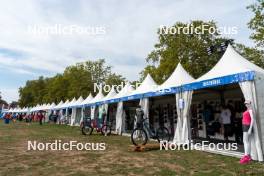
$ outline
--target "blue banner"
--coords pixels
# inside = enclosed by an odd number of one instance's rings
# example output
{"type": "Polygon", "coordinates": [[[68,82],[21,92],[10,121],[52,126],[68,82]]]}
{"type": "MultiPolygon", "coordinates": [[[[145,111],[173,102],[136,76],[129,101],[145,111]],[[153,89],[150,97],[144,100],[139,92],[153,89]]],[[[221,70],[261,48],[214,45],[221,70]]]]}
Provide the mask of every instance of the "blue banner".
{"type": "Polygon", "coordinates": [[[245,72],[231,75],[215,78],[198,82],[196,82],[188,84],[182,86],[182,91],[194,90],[206,88],[213,87],[230,84],[237,83],[241,82],[254,80],[255,74],[255,72],[253,71],[247,71],[249,72],[245,72]]]}
{"type": "Polygon", "coordinates": [[[249,71],[247,72],[239,73],[231,75],[220,77],[193,83],[187,84],[181,86],[164,89],[154,92],[149,92],[141,94],[137,94],[129,96],[113,99],[105,101],[100,101],[95,103],[83,105],[84,107],[93,106],[98,106],[104,104],[115,103],[123,101],[135,100],[143,98],[155,97],[160,96],[166,95],[180,93],[178,92],[185,91],[196,90],[206,88],[213,87],[230,84],[241,82],[254,80],[255,76],[255,72],[253,71],[249,71]]]}

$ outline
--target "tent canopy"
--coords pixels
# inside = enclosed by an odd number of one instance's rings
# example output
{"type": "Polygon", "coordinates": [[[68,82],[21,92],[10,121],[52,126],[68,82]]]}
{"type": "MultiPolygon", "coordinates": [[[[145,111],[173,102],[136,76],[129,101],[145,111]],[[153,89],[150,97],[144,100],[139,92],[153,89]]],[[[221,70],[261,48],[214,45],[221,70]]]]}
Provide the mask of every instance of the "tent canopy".
{"type": "Polygon", "coordinates": [[[178,63],[178,64],[174,71],[168,79],[162,84],[158,87],[158,90],[172,88],[172,87],[176,87],[189,83],[193,82],[195,79],[184,69],[180,63],[178,63]]]}
{"type": "Polygon", "coordinates": [[[76,107],[81,105],[81,104],[84,100],[82,96],[80,96],[76,102],[72,103],[69,107],[76,107]]]}
{"type": "Polygon", "coordinates": [[[226,50],[223,56],[222,57],[214,67],[208,72],[196,80],[197,81],[199,81],[211,79],[216,77],[220,77],[240,73],[252,71],[255,71],[264,73],[264,70],[246,59],[243,57],[237,52],[234,49],[231,45],[229,45],[226,50]]]}
{"type": "Polygon", "coordinates": [[[71,107],[76,101],[77,101],[75,97],[70,101],[70,102],[61,107],[62,109],[71,107]]]}
{"type": "Polygon", "coordinates": [[[50,104],[47,108],[47,110],[50,110],[54,108],[55,107],[55,103],[54,102],[50,104]]]}
{"type": "Polygon", "coordinates": [[[211,70],[196,80],[191,83],[184,86],[185,91],[186,90],[192,90],[222,85],[236,83],[246,81],[253,80],[255,76],[255,72],[264,73],[264,70],[261,68],[252,63],[243,57],[237,52],[234,49],[231,45],[229,45],[221,59],[218,62],[211,70]]]}
{"type": "Polygon", "coordinates": [[[71,101],[67,100],[65,102],[55,108],[58,109],[62,109],[67,107],[67,106],[70,102],[71,101]]]}
{"type": "Polygon", "coordinates": [[[154,93],[150,93],[149,96],[160,96],[162,95],[176,93],[180,91],[181,90],[181,86],[192,82],[195,80],[182,66],[179,62],[177,66],[169,78],[155,90],[158,90],[154,93]]]}
{"type": "MultiPolygon", "coordinates": [[[[53,107],[53,109],[57,109],[62,105],[64,104],[62,100],[57,104],[57,105],[53,107]]],[[[67,101],[68,101],[68,100],[67,99],[67,101]]]]}
{"type": "Polygon", "coordinates": [[[157,84],[150,75],[149,73],[144,80],[140,85],[140,86],[135,89],[137,90],[135,90],[130,94],[133,95],[142,94],[144,93],[151,92],[156,90],[158,86],[157,84]]]}
{"type": "Polygon", "coordinates": [[[103,100],[104,96],[102,92],[102,89],[100,89],[97,95],[91,100],[89,104],[86,105],[93,105],[103,100]]]}
{"type": "Polygon", "coordinates": [[[134,90],[135,92],[135,90],[132,85],[128,82],[126,84],[119,93],[116,94],[111,100],[107,100],[106,102],[111,103],[122,101],[127,100],[127,98],[134,90]]]}
{"type": "Polygon", "coordinates": [[[90,93],[86,99],[80,104],[83,105],[89,104],[90,101],[94,98],[91,93],[90,93]]]}
{"type": "Polygon", "coordinates": [[[112,87],[110,91],[102,100],[102,101],[106,101],[114,98],[117,94],[114,87],[112,87]]]}

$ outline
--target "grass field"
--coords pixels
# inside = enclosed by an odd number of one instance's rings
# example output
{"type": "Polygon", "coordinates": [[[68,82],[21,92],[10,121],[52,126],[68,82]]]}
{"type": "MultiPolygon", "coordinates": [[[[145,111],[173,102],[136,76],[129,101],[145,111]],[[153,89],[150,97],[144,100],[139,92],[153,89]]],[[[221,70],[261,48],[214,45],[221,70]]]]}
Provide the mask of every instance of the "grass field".
{"type": "Polygon", "coordinates": [[[25,122],[5,125],[0,119],[0,176],[6,175],[10,176],[17,175],[107,175],[156,175],[160,176],[171,175],[214,175],[264,175],[264,163],[253,162],[245,166],[241,166],[238,162],[238,158],[229,157],[207,153],[200,151],[165,151],[155,150],[143,152],[135,152],[131,150],[131,143],[129,138],[115,135],[111,136],[102,136],[98,134],[90,136],[82,136],[78,127],[74,127],[59,125],[46,124],[42,126],[33,123],[28,126],[25,122]],[[106,151],[100,151],[27,151],[27,140],[36,140],[40,142],[52,142],[55,140],[61,140],[68,143],[71,139],[80,142],[106,142],[106,151]]]}

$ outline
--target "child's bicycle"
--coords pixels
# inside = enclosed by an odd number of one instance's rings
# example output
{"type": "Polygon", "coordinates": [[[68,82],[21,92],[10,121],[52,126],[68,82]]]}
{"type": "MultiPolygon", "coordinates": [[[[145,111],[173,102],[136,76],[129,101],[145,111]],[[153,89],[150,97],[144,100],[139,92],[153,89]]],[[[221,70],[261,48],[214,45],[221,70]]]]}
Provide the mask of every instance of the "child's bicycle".
{"type": "Polygon", "coordinates": [[[96,121],[96,120],[89,118],[84,118],[83,122],[81,124],[81,130],[83,135],[92,135],[92,134],[95,129],[97,133],[101,133],[103,135],[107,136],[111,134],[112,128],[112,123],[107,124],[105,120],[103,124],[99,126],[98,122],[97,124],[96,121]]]}

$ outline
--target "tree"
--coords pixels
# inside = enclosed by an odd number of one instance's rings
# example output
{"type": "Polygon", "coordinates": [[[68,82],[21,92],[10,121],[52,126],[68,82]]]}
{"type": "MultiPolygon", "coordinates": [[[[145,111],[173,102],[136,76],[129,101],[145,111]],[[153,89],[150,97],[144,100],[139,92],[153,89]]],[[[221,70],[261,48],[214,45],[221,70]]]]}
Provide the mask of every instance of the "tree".
{"type": "MultiPolygon", "coordinates": [[[[208,31],[202,34],[196,34],[194,33],[188,34],[181,32],[176,33],[178,34],[162,33],[158,29],[159,42],[153,46],[156,48],[150,53],[146,59],[148,64],[141,73],[141,82],[147,74],[151,74],[156,82],[160,84],[164,82],[171,74],[174,70],[179,61],[189,73],[195,78],[199,77],[210,70],[219,60],[223,53],[219,52],[213,52],[210,56],[207,52],[208,48],[213,45],[219,45],[229,39],[221,37],[217,32],[213,33],[208,31]]],[[[248,47],[242,44],[234,43],[235,49],[240,52],[243,56],[257,65],[264,68],[264,51],[259,49],[255,48],[248,47]]],[[[213,28],[217,29],[216,23],[212,21],[208,22],[198,21],[191,21],[190,26],[197,27],[205,25],[213,28]]],[[[189,25],[179,22],[177,22],[173,27],[180,29],[189,25]]]]}
{"type": "Polygon", "coordinates": [[[121,83],[125,83],[126,79],[120,75],[118,75],[114,73],[110,73],[106,78],[105,83],[106,85],[113,86],[117,86],[123,84],[121,83]]]}
{"type": "Polygon", "coordinates": [[[15,108],[20,104],[16,101],[12,101],[10,104],[10,108],[15,108]]]}
{"type": "Polygon", "coordinates": [[[83,64],[85,64],[85,69],[90,71],[92,80],[93,83],[102,84],[103,84],[106,78],[111,72],[111,67],[105,65],[105,61],[104,59],[100,59],[97,61],[87,61],[83,64]]]}
{"type": "MultiPolygon", "coordinates": [[[[187,34],[183,32],[183,27],[193,26],[193,28],[197,28],[203,26],[207,26],[208,29],[211,28],[217,29],[215,22],[211,21],[207,22],[199,21],[192,21],[188,24],[178,22],[170,28],[180,29],[178,33],[176,34],[162,32],[160,28],[158,31],[159,42],[154,45],[154,50],[150,53],[146,59],[148,64],[145,68],[141,73],[141,80],[149,73],[153,76],[154,80],[158,83],[164,82],[171,74],[179,62],[184,66],[188,72],[196,78],[207,72],[218,60],[222,55],[219,53],[214,53],[209,56],[207,52],[207,48],[213,45],[219,44],[226,40],[226,38],[221,38],[217,32],[211,32],[208,30],[204,30],[203,34],[198,34],[194,32],[187,34]]],[[[167,26],[164,30],[168,30],[167,26]]]]}
{"type": "Polygon", "coordinates": [[[263,51],[264,45],[264,0],[257,0],[257,2],[256,3],[251,5],[246,8],[250,9],[254,14],[254,17],[252,18],[248,24],[249,28],[253,30],[254,31],[250,37],[254,40],[258,47],[262,48],[263,51]]]}
{"type": "Polygon", "coordinates": [[[240,54],[253,63],[263,68],[264,68],[264,50],[260,50],[256,48],[250,47],[248,47],[242,44],[236,44],[236,49],[240,54]]]}
{"type": "Polygon", "coordinates": [[[125,79],[121,76],[111,72],[111,67],[106,65],[105,60],[101,59],[97,61],[89,61],[78,63],[75,65],[67,67],[62,74],[57,74],[56,76],[49,78],[40,77],[36,80],[27,81],[26,86],[19,89],[19,93],[20,97],[19,99],[19,103],[21,107],[28,106],[33,106],[37,104],[50,103],[54,102],[57,103],[62,100],[65,101],[68,99],[72,99],[73,97],[78,98],[79,96],[87,97],[89,93],[94,93],[94,84],[107,84],[112,85],[121,83],[125,79]]]}
{"type": "MultiPolygon", "coordinates": [[[[0,105],[5,104],[3,105],[7,105],[7,103],[4,99],[3,101],[1,93],[0,91],[0,105]]],[[[1,107],[0,106],[0,108],[1,108],[1,107]]]]}
{"type": "Polygon", "coordinates": [[[87,69],[85,68],[85,64],[83,63],[79,63],[74,66],[67,67],[64,72],[63,74],[63,78],[67,83],[67,94],[65,94],[67,97],[68,98],[76,97],[77,99],[79,96],[83,96],[86,97],[92,90],[92,79],[91,72],[87,69]]]}

